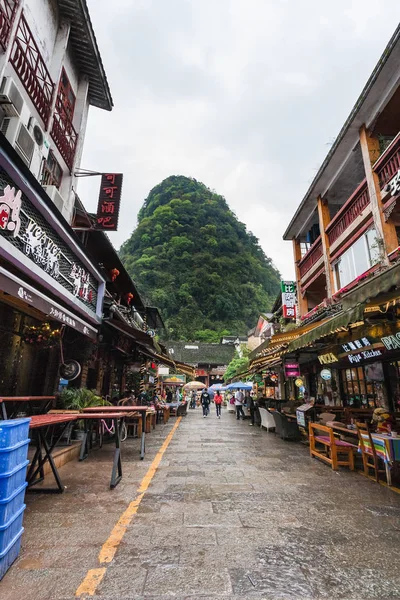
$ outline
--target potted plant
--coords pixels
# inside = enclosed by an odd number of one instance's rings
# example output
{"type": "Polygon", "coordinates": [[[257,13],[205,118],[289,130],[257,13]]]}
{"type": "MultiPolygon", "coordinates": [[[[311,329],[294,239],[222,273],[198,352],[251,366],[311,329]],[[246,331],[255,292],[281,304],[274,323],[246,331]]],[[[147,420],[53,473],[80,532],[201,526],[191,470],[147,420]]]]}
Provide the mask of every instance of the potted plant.
{"type": "MultiPolygon", "coordinates": [[[[64,409],[81,411],[86,408],[100,406],[108,406],[112,404],[104,399],[94,390],[90,390],[86,388],[67,388],[62,391],[60,395],[60,403],[64,409]]],[[[75,439],[83,439],[83,432],[82,421],[78,421],[78,428],[74,431],[75,439]]]]}

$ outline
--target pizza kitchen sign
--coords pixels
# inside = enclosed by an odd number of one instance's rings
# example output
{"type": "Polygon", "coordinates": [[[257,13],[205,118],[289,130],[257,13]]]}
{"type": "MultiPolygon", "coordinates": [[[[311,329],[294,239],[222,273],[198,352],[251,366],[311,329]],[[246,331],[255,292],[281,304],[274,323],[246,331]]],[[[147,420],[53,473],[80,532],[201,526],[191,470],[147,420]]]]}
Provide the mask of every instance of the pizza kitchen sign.
{"type": "Polygon", "coordinates": [[[7,185],[0,194],[0,236],[4,237],[14,246],[52,278],[62,285],[66,290],[93,311],[96,312],[97,293],[98,283],[66,244],[22,193],[21,191],[7,185]]]}

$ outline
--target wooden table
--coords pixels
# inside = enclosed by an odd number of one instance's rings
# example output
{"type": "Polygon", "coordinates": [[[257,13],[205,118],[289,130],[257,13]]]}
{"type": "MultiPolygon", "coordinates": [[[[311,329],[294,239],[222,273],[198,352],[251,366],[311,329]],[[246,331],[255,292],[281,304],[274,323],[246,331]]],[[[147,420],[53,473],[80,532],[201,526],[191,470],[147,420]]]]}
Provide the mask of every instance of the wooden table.
{"type": "Polygon", "coordinates": [[[149,406],[116,406],[102,406],[100,407],[92,407],[84,409],[83,414],[96,412],[109,413],[107,412],[122,413],[127,412],[127,410],[140,413],[142,418],[142,429],[141,440],[140,457],[143,461],[145,454],[145,445],[146,423],[146,414],[149,409],[149,406]]]}
{"type": "MultiPolygon", "coordinates": [[[[111,489],[115,488],[122,478],[122,465],[120,447],[121,432],[124,422],[125,417],[130,415],[134,412],[132,410],[114,411],[100,411],[98,406],[98,412],[85,412],[80,414],[77,418],[85,422],[84,438],[82,442],[79,460],[85,460],[89,454],[89,448],[91,444],[92,424],[93,421],[102,421],[111,420],[114,428],[115,449],[110,484],[111,489]]],[[[116,407],[103,407],[112,409],[116,407]]]]}
{"type": "Polygon", "coordinates": [[[61,493],[65,491],[57,468],[52,457],[52,451],[64,433],[66,429],[72,421],[76,421],[79,415],[74,414],[54,415],[46,414],[44,415],[35,415],[31,417],[30,426],[30,430],[33,443],[36,445],[36,451],[28,469],[27,478],[28,490],[43,493],[61,493]],[[49,463],[58,488],[44,488],[32,489],[30,488],[44,480],[44,464],[49,463]],[[49,445],[46,439],[47,433],[50,429],[61,426],[58,436],[53,437],[52,441],[49,445]]]}
{"type": "Polygon", "coordinates": [[[48,412],[56,396],[17,396],[13,397],[0,397],[1,418],[8,419],[16,418],[19,412],[24,411],[27,416],[38,415],[42,415],[48,412]]]}

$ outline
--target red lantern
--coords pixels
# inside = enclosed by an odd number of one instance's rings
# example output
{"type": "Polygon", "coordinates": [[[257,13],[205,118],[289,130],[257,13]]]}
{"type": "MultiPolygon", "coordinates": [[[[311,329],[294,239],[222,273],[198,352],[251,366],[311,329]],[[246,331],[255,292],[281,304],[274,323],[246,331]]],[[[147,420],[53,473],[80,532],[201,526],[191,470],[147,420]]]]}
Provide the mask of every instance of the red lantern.
{"type": "Polygon", "coordinates": [[[120,272],[118,269],[114,268],[110,271],[110,273],[112,282],[114,282],[118,276],[119,276],[120,272]]]}
{"type": "Polygon", "coordinates": [[[129,306],[134,296],[132,293],[127,293],[126,296],[126,301],[129,306]]]}

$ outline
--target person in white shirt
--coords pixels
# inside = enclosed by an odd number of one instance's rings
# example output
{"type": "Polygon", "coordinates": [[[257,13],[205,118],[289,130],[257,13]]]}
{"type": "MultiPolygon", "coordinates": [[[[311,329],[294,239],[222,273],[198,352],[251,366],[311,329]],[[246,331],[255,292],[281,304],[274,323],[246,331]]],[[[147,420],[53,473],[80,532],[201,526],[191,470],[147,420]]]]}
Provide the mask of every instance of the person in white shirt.
{"type": "Polygon", "coordinates": [[[241,417],[244,421],[245,415],[243,409],[244,395],[242,391],[239,388],[235,394],[235,403],[237,419],[238,421],[241,417]]]}

